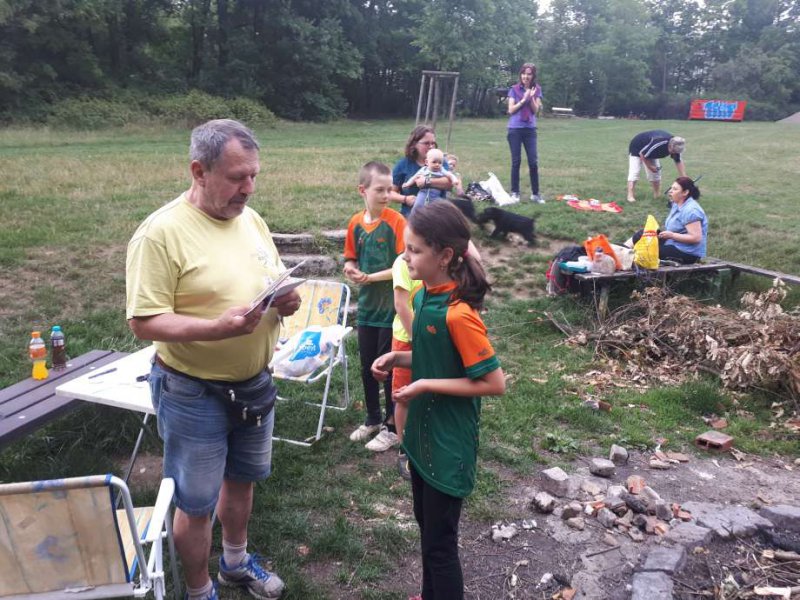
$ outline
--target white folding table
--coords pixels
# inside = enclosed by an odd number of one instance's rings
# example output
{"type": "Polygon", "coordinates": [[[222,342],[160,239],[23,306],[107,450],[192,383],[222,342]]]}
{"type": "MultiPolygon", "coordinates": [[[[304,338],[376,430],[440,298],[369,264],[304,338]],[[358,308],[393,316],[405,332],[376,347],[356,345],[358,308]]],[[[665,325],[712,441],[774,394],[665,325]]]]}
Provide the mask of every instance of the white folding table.
{"type": "Polygon", "coordinates": [[[115,361],[106,364],[59,386],[55,390],[56,395],[82,400],[143,413],[142,427],[137,438],[125,478],[126,483],[132,471],[143,437],[149,416],[154,414],[148,381],[143,377],[149,374],[153,355],[155,351],[152,345],[115,361]]]}

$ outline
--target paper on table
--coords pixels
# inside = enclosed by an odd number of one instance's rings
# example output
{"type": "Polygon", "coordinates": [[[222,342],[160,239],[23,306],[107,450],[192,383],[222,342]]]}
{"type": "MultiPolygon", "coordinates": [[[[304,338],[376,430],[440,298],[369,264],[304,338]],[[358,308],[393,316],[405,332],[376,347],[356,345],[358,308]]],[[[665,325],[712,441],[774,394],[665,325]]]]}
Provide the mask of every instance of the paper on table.
{"type": "Polygon", "coordinates": [[[261,306],[266,310],[271,304],[274,299],[282,296],[302,284],[306,280],[301,278],[290,278],[291,274],[302,265],[305,263],[305,259],[293,267],[283,272],[253,299],[245,316],[251,314],[257,307],[261,306]]]}

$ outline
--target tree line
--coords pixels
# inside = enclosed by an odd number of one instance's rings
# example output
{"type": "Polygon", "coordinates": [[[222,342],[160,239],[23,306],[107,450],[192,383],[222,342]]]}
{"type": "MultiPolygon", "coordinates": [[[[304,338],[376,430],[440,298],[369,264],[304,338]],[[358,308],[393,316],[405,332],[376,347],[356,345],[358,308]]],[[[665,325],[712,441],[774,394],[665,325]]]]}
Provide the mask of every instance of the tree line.
{"type": "Polygon", "coordinates": [[[776,119],[800,109],[800,0],[552,0],[544,11],[535,0],[0,0],[0,119],[7,121],[43,121],[59,103],[78,98],[118,100],[184,94],[194,89],[217,97],[251,99],[287,119],[322,120],[344,116],[408,116],[414,113],[422,69],[460,71],[458,113],[463,116],[498,114],[502,89],[515,81],[520,63],[536,62],[547,105],[571,107],[577,114],[685,118],[690,98],[700,96],[749,101],[748,118],[776,119]]]}

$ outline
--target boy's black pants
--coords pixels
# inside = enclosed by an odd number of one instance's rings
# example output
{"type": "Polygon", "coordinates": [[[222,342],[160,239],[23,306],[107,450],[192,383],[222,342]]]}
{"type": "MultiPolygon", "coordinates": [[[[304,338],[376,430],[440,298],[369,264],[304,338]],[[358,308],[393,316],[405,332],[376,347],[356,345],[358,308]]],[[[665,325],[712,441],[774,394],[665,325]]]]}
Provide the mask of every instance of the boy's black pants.
{"type": "Polygon", "coordinates": [[[414,515],[420,527],[423,573],[422,600],[463,600],[463,578],[458,549],[458,529],[463,499],[444,494],[425,482],[410,463],[414,515]]]}
{"type": "MultiPolygon", "coordinates": [[[[380,384],[373,376],[371,370],[372,364],[378,357],[391,351],[392,327],[379,327],[359,325],[357,329],[362,380],[364,391],[367,415],[365,425],[377,425],[385,421],[381,417],[381,411],[379,395],[380,384]]],[[[393,403],[391,396],[392,375],[383,383],[386,402],[386,420],[393,414],[393,403]]]]}

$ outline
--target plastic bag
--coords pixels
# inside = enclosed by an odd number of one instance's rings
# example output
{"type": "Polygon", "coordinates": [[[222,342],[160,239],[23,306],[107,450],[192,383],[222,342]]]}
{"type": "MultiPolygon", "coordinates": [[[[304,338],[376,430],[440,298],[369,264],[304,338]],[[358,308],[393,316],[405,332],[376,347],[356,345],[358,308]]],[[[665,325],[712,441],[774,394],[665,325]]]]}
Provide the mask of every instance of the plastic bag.
{"type": "Polygon", "coordinates": [[[494,173],[489,172],[489,177],[487,180],[479,182],[481,187],[488,191],[492,196],[497,204],[501,206],[513,204],[520,201],[511,198],[511,197],[504,189],[499,180],[494,173]]]}
{"type": "Polygon", "coordinates": [[[599,234],[596,236],[588,239],[584,242],[584,246],[586,253],[593,262],[595,258],[595,252],[598,248],[602,248],[603,252],[608,256],[612,258],[616,269],[621,269],[622,265],[607,238],[604,234],[599,234]]]}
{"type": "Polygon", "coordinates": [[[659,227],[658,223],[652,215],[648,215],[642,236],[634,246],[634,262],[639,266],[645,269],[657,269],[659,265],[659,251],[657,231],[659,227]]]}
{"type": "Polygon", "coordinates": [[[312,326],[294,335],[277,349],[270,364],[271,369],[275,375],[287,377],[300,377],[311,374],[325,363],[344,337],[353,329],[339,325],[327,326],[329,327],[312,326]]]}
{"type": "Polygon", "coordinates": [[[633,249],[627,247],[614,244],[610,244],[621,264],[621,270],[631,270],[634,258],[634,254],[633,249]]]}

